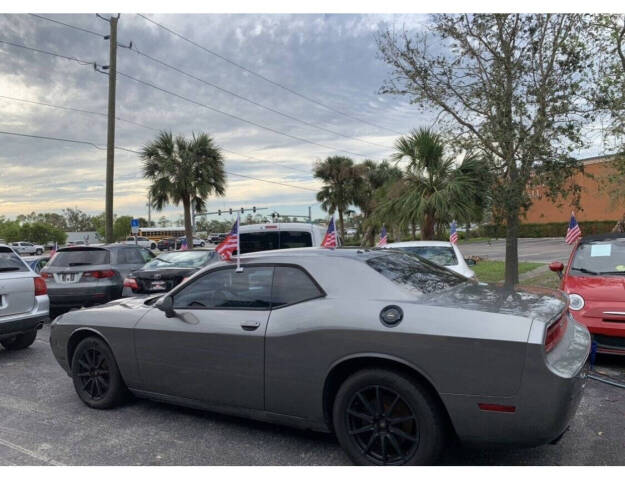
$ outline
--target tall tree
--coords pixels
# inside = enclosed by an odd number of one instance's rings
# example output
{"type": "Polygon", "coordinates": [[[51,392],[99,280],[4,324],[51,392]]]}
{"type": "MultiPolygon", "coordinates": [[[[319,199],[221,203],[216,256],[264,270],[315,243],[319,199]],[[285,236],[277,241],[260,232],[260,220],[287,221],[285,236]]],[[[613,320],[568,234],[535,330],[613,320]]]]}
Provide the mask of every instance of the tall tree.
{"type": "Polygon", "coordinates": [[[162,131],[154,141],[144,147],[141,154],[143,161],[143,175],[152,182],[149,190],[152,206],[159,212],[168,204],[178,205],[182,202],[184,213],[184,224],[188,248],[193,249],[192,233],[191,205],[198,211],[204,210],[206,199],[211,195],[224,196],[226,180],[224,168],[224,161],[219,147],[215,145],[211,137],[204,133],[197,135],[193,134],[191,140],[181,136],[173,137],[172,133],[162,131]]]}
{"type": "Polygon", "coordinates": [[[578,199],[579,187],[569,180],[581,169],[580,163],[571,157],[571,152],[585,145],[582,129],[593,116],[585,107],[588,69],[592,61],[585,48],[583,16],[579,15],[560,15],[482,14],[476,15],[433,15],[427,29],[413,37],[406,33],[396,34],[388,29],[377,37],[381,57],[394,69],[391,77],[382,88],[384,93],[408,95],[412,102],[424,108],[437,110],[441,116],[441,123],[458,137],[467,149],[484,153],[497,177],[494,189],[495,201],[501,208],[507,226],[505,284],[510,287],[518,282],[518,234],[521,213],[531,204],[527,188],[533,183],[544,185],[547,196],[554,199],[572,193],[578,199]]]}
{"type": "Polygon", "coordinates": [[[350,205],[354,203],[355,197],[355,193],[358,188],[358,184],[362,181],[359,170],[354,168],[354,163],[350,158],[342,156],[332,156],[323,161],[317,163],[314,168],[314,177],[323,181],[324,185],[317,194],[317,199],[321,204],[322,209],[331,214],[338,212],[339,220],[339,228],[342,239],[345,239],[344,215],[350,205]]]}

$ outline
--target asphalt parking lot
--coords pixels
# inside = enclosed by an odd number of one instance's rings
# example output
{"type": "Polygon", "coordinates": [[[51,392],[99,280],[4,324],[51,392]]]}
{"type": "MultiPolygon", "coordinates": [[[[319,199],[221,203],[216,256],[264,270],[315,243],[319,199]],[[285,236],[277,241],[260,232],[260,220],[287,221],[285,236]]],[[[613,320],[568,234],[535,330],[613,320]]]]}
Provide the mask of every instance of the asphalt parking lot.
{"type": "MultiPolygon", "coordinates": [[[[48,345],[49,326],[41,330],[35,343],[27,350],[12,352],[0,349],[0,465],[350,465],[349,461],[332,435],[309,432],[242,419],[147,401],[137,400],[116,410],[100,411],[86,408],[75,394],[71,380],[56,363],[48,345]]],[[[478,450],[455,447],[449,448],[441,462],[447,465],[625,465],[625,390],[588,380],[583,400],[569,431],[558,444],[529,449],[478,450]]],[[[625,383],[625,358],[599,357],[598,370],[625,383]]]]}
{"type": "MultiPolygon", "coordinates": [[[[524,262],[528,262],[549,263],[553,261],[560,261],[564,263],[568,262],[572,247],[564,242],[564,237],[558,238],[522,238],[518,239],[519,251],[519,261],[524,262]]],[[[478,256],[490,260],[505,260],[505,239],[492,239],[491,242],[481,242],[460,244],[459,246],[462,252],[466,257],[473,256],[478,256]]]]}

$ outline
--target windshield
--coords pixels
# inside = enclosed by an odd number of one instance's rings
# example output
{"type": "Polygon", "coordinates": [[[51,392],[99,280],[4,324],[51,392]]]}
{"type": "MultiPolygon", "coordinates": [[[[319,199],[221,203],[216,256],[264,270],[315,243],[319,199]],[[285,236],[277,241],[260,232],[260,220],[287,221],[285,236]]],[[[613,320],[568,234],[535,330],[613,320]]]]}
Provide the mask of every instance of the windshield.
{"type": "Polygon", "coordinates": [[[577,249],[571,266],[570,273],[572,276],[579,275],[614,274],[625,274],[625,238],[618,238],[604,241],[597,241],[580,244],[577,249]]]}
{"type": "Polygon", "coordinates": [[[15,253],[5,247],[6,248],[0,249],[0,272],[19,271],[28,271],[27,267],[15,253]]]}
{"type": "Polygon", "coordinates": [[[201,268],[210,262],[215,256],[215,251],[184,251],[180,252],[163,253],[151,261],[144,265],[143,270],[148,270],[166,268],[201,268]]]}
{"type": "Polygon", "coordinates": [[[468,279],[462,276],[426,260],[415,256],[398,253],[392,253],[378,256],[367,260],[367,264],[390,280],[414,293],[421,294],[432,293],[448,289],[461,283],[468,281],[468,279]]]}
{"type": "Polygon", "coordinates": [[[75,249],[61,250],[54,255],[47,266],[52,267],[68,267],[88,265],[95,265],[110,264],[110,256],[109,251],[101,249],[89,249],[84,247],[79,249],[75,249]]]}
{"type": "Polygon", "coordinates": [[[418,255],[439,265],[448,266],[457,265],[458,263],[453,247],[441,246],[410,246],[406,247],[396,247],[399,249],[408,253],[414,254],[418,255]]]}

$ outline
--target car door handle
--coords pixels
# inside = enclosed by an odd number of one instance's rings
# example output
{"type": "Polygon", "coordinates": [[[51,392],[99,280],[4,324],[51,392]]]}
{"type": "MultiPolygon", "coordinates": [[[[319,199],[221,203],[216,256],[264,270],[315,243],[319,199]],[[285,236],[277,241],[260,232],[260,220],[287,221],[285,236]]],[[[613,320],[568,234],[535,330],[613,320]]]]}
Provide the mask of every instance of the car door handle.
{"type": "Polygon", "coordinates": [[[261,322],[257,321],[245,321],[241,323],[242,330],[251,331],[255,330],[259,327],[261,322]]]}

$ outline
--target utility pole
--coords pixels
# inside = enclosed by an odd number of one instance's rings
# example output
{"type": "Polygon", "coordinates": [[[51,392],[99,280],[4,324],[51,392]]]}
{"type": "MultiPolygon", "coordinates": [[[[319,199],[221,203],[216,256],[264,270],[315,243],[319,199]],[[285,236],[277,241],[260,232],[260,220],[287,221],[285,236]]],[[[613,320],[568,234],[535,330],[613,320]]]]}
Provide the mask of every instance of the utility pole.
{"type": "Polygon", "coordinates": [[[108,73],[109,80],[108,99],[107,147],[106,180],[105,186],[106,190],[105,197],[105,237],[107,243],[113,243],[114,239],[113,228],[113,200],[114,178],[114,159],[115,137],[115,111],[116,89],[116,68],[117,46],[117,27],[119,15],[107,19],[99,15],[97,16],[110,23],[110,34],[108,38],[110,43],[108,73]]]}

